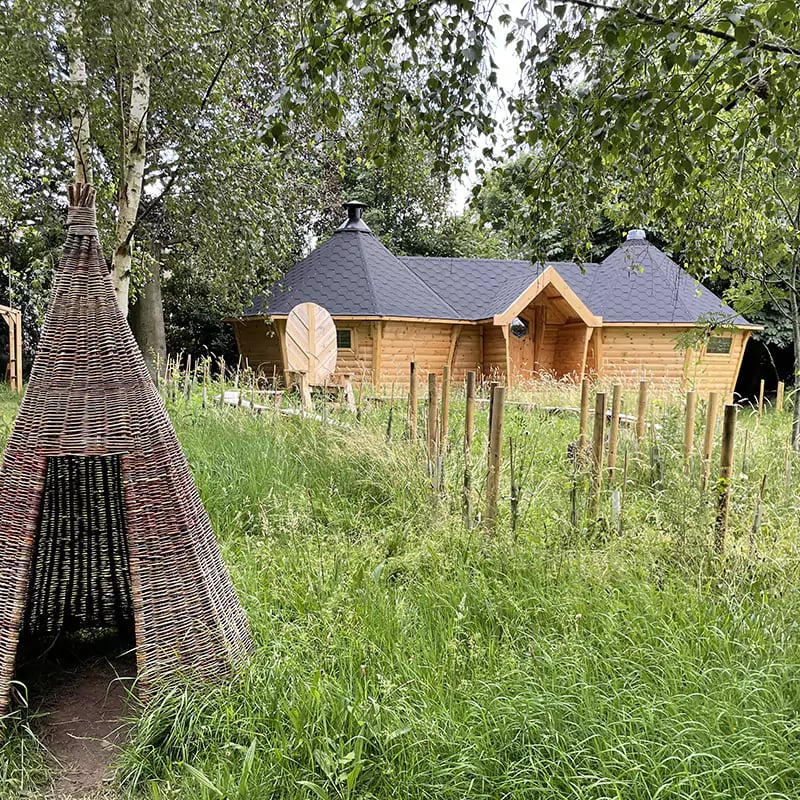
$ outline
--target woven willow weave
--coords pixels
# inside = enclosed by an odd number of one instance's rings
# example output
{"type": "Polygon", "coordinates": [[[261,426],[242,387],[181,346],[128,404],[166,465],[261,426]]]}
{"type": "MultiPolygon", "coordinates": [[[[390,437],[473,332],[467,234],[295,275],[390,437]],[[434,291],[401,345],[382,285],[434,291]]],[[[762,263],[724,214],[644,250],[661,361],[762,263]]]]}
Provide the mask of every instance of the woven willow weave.
{"type": "Polygon", "coordinates": [[[0,716],[7,710],[20,638],[90,628],[135,629],[138,672],[145,685],[177,675],[194,675],[204,678],[227,676],[253,648],[249,630],[177,438],[124,317],[118,309],[97,236],[93,192],[89,186],[71,187],[67,237],[29,384],[0,468],[0,716]]]}

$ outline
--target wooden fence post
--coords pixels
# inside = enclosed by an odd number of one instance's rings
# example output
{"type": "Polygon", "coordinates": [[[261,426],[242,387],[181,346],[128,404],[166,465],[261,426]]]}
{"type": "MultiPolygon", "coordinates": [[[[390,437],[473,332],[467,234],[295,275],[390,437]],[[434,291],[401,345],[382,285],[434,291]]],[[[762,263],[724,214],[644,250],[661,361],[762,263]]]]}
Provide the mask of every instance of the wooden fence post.
{"type": "Polygon", "coordinates": [[[448,449],[449,433],[450,399],[450,372],[449,368],[446,364],[442,369],[441,409],[440,438],[440,447],[443,458],[446,454],[448,449]]]}
{"type": "Polygon", "coordinates": [[[616,382],[613,387],[611,415],[609,434],[608,453],[608,460],[607,464],[610,476],[613,477],[616,464],[618,448],[620,416],[622,396],[622,385],[616,382]]]}
{"type": "Polygon", "coordinates": [[[714,540],[714,548],[717,555],[723,555],[725,548],[725,542],[727,533],[733,469],[735,428],[737,408],[734,404],[727,404],[724,410],[724,415],[719,479],[718,484],[717,513],[714,540]]]}
{"type": "Polygon", "coordinates": [[[590,516],[595,517],[597,510],[597,506],[600,498],[602,487],[603,457],[605,442],[606,410],[606,393],[597,391],[595,398],[595,411],[593,429],[592,454],[593,477],[593,490],[590,502],[590,516]]]}
{"type": "Polygon", "coordinates": [[[435,373],[428,373],[428,408],[427,431],[427,443],[428,457],[431,467],[431,476],[435,474],[436,465],[438,460],[439,444],[439,426],[438,421],[439,407],[439,392],[437,376],[435,373]]]}
{"type": "Polygon", "coordinates": [[[646,420],[648,397],[648,380],[640,380],[639,387],[636,424],[635,432],[637,443],[641,443],[645,433],[646,420]]]}
{"type": "Polygon", "coordinates": [[[496,532],[496,522],[500,477],[501,458],[503,435],[503,425],[505,402],[505,386],[495,386],[492,393],[489,446],[489,466],[486,485],[486,502],[484,520],[484,525],[487,532],[492,533],[496,532]]]}
{"type": "Polygon", "coordinates": [[[586,464],[586,455],[588,448],[588,427],[589,413],[590,391],[590,382],[588,378],[583,378],[581,385],[580,416],[579,431],[579,463],[586,464]]]}
{"type": "Polygon", "coordinates": [[[407,426],[408,424],[407,435],[408,439],[412,442],[416,442],[418,435],[418,397],[416,368],[415,361],[410,361],[409,386],[408,415],[407,426]]]}
{"type": "Polygon", "coordinates": [[[464,483],[463,487],[464,501],[464,519],[466,527],[471,531],[473,523],[472,500],[472,447],[474,432],[475,400],[476,386],[476,373],[468,370],[466,378],[466,400],[464,446],[464,483]]]}
{"type": "Polygon", "coordinates": [[[777,412],[782,412],[783,410],[784,403],[785,385],[783,381],[779,381],[777,386],[777,390],[776,403],[775,408],[777,412]]]}
{"type": "Polygon", "coordinates": [[[706,417],[706,425],[703,450],[703,469],[701,477],[701,491],[707,488],[711,467],[711,460],[718,409],[720,397],[720,393],[716,392],[711,392],[708,397],[708,401],[706,417]]]}
{"type": "Polygon", "coordinates": [[[758,415],[759,419],[762,416],[764,404],[765,384],[765,380],[761,378],[759,387],[758,406],[758,415]]]}
{"type": "Polygon", "coordinates": [[[697,393],[695,390],[689,390],[686,395],[685,423],[684,436],[684,468],[688,469],[693,448],[694,442],[697,393]]]}

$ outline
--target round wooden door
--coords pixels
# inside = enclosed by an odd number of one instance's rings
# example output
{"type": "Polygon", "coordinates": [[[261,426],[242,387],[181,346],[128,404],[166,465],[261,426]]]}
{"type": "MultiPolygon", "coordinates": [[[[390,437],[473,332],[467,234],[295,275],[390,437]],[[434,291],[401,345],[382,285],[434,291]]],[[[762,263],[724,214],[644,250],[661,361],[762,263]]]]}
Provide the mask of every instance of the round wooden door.
{"type": "Polygon", "coordinates": [[[294,372],[306,373],[308,385],[321,385],[334,373],[337,357],[337,348],[336,327],[328,311],[315,303],[308,302],[295,306],[288,315],[286,326],[286,346],[287,370],[294,372]]]}

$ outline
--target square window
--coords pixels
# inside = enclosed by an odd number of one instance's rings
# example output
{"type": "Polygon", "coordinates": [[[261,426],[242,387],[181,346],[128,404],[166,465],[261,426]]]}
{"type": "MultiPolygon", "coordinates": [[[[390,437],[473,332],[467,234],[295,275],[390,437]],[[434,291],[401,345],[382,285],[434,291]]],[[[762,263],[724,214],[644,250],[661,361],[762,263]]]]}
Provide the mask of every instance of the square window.
{"type": "Polygon", "coordinates": [[[352,329],[337,329],[336,336],[337,334],[337,349],[352,349],[352,329]]]}
{"type": "Polygon", "coordinates": [[[725,337],[713,336],[709,338],[706,350],[710,354],[729,354],[731,349],[732,341],[732,337],[725,337]]]}

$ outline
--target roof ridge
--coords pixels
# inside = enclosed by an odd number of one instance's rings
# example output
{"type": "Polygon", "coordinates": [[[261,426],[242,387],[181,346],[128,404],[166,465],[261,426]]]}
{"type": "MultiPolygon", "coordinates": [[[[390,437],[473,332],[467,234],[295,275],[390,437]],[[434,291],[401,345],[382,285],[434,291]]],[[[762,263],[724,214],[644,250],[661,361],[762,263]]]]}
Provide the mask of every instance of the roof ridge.
{"type": "MultiPolygon", "coordinates": [[[[409,265],[403,260],[406,258],[432,258],[434,257],[416,256],[396,256],[397,260],[402,264],[404,268],[443,303],[459,319],[459,313],[457,309],[438,292],[421,276],[409,265]]],[[[441,260],[447,260],[451,261],[454,259],[445,257],[441,260]]]]}
{"type": "MultiPolygon", "coordinates": [[[[358,250],[360,257],[362,266],[365,276],[373,308],[378,312],[378,307],[377,298],[373,284],[373,277],[367,265],[367,262],[363,248],[364,239],[359,236],[357,243],[358,250]]],[[[369,232],[377,241],[377,239],[371,231],[369,232]]]]}

